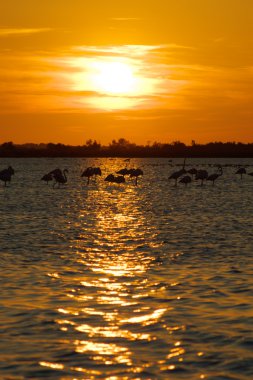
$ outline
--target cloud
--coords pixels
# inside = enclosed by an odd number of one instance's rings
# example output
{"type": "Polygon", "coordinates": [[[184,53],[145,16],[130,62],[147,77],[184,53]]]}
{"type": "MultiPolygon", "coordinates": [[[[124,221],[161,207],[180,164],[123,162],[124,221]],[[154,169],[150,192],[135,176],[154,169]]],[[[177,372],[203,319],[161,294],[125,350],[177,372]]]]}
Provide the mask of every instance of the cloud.
{"type": "Polygon", "coordinates": [[[6,37],[16,35],[27,35],[31,34],[47,32],[53,30],[50,28],[0,28],[0,37],[6,37]]]}

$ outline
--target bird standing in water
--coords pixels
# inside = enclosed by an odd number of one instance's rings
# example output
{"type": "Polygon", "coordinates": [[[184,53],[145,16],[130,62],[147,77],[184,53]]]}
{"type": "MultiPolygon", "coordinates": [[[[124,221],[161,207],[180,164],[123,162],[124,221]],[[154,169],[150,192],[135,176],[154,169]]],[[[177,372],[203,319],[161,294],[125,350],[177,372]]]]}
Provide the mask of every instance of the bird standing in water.
{"type": "Polygon", "coordinates": [[[186,159],[185,157],[184,161],[182,169],[181,169],[178,171],[173,172],[169,177],[168,179],[171,180],[169,179],[174,179],[175,181],[175,185],[173,186],[177,186],[177,182],[179,177],[180,177],[184,174],[186,173],[185,166],[186,159]]]}
{"type": "Polygon", "coordinates": [[[55,182],[53,186],[54,188],[57,183],[59,188],[61,184],[66,184],[67,182],[67,178],[66,173],[68,173],[68,170],[66,169],[65,168],[62,172],[60,169],[56,169],[49,173],[50,174],[51,174],[55,181],[55,182]]]}
{"type": "Polygon", "coordinates": [[[216,173],[214,173],[210,175],[205,179],[208,181],[212,181],[214,186],[215,179],[216,181],[221,175],[222,177],[223,171],[222,167],[220,164],[218,167],[218,172],[216,173]]]}
{"type": "Polygon", "coordinates": [[[7,186],[7,182],[11,182],[12,175],[14,175],[14,170],[10,165],[8,168],[1,171],[0,172],[0,180],[4,182],[4,186],[6,187],[7,186]]]}

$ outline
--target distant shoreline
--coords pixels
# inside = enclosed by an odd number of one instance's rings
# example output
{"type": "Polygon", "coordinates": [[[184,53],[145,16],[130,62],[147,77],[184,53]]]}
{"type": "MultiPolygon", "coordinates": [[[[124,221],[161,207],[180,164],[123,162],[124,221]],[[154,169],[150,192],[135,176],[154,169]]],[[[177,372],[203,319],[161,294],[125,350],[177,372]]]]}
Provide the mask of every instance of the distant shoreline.
{"type": "Polygon", "coordinates": [[[253,143],[245,143],[228,142],[224,143],[220,142],[213,142],[205,144],[196,144],[193,140],[192,145],[186,145],[179,141],[171,143],[158,143],[156,142],[151,145],[139,145],[131,143],[124,139],[120,139],[117,141],[113,140],[108,146],[103,146],[95,141],[88,140],[85,145],[79,146],[72,146],[68,145],[51,143],[47,144],[27,144],[19,145],[12,142],[7,142],[0,145],[0,157],[3,158],[60,158],[87,158],[91,157],[106,158],[114,157],[129,158],[166,158],[170,159],[183,157],[196,158],[253,158],[253,143]]]}

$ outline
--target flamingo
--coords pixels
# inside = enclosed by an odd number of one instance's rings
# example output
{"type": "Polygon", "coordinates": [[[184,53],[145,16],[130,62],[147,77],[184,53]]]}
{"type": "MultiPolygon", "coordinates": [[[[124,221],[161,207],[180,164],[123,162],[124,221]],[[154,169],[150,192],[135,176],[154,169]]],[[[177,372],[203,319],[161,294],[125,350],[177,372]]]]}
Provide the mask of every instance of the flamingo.
{"type": "Polygon", "coordinates": [[[48,182],[53,180],[53,177],[52,173],[47,173],[49,174],[46,174],[40,179],[46,182],[48,186],[48,182]]]}
{"type": "Polygon", "coordinates": [[[94,174],[94,169],[91,167],[87,167],[89,168],[85,169],[81,176],[82,177],[87,177],[87,185],[89,185],[90,180],[90,176],[91,178],[94,174]]]}
{"type": "Polygon", "coordinates": [[[186,159],[185,157],[184,161],[182,169],[181,169],[178,171],[173,172],[168,179],[171,180],[169,179],[174,179],[175,181],[175,186],[177,186],[177,182],[178,178],[182,176],[182,175],[186,173],[185,166],[186,159]]]}
{"type": "Polygon", "coordinates": [[[137,181],[139,176],[142,175],[143,175],[143,171],[141,169],[137,168],[138,169],[129,169],[131,170],[130,177],[131,178],[135,177],[135,184],[137,187],[137,181]]]}
{"type": "Polygon", "coordinates": [[[201,180],[201,186],[203,186],[203,181],[207,179],[208,177],[208,172],[205,170],[201,170],[203,169],[199,170],[198,169],[196,176],[195,175],[195,180],[201,180]]]}
{"type": "Polygon", "coordinates": [[[109,174],[105,179],[105,181],[112,183],[116,183],[120,184],[121,183],[125,183],[125,179],[124,176],[114,176],[113,174],[109,174]]]}
{"type": "Polygon", "coordinates": [[[218,168],[218,172],[216,173],[214,173],[210,175],[205,179],[208,181],[212,181],[214,186],[215,179],[216,180],[223,174],[223,170],[221,165],[219,165],[218,168]]]}
{"type": "Polygon", "coordinates": [[[242,167],[238,169],[235,174],[240,174],[242,180],[243,173],[244,174],[246,174],[246,169],[243,167],[242,167]]]}
{"type": "Polygon", "coordinates": [[[192,174],[192,176],[197,174],[197,169],[195,168],[193,168],[187,171],[191,176],[192,174]]]}
{"type": "Polygon", "coordinates": [[[8,168],[1,171],[0,172],[0,180],[4,182],[4,186],[6,187],[7,186],[7,182],[11,183],[11,178],[13,174],[14,176],[14,170],[10,165],[8,168]]]}
{"type": "Polygon", "coordinates": [[[118,171],[116,173],[124,176],[130,174],[129,171],[130,170],[126,168],[122,168],[124,169],[121,169],[118,171]]]}
{"type": "Polygon", "coordinates": [[[182,183],[186,184],[185,185],[186,187],[189,182],[190,184],[192,180],[190,176],[187,175],[187,176],[182,177],[179,182],[182,183]]]}
{"type": "Polygon", "coordinates": [[[61,185],[59,184],[63,184],[67,183],[67,180],[66,173],[68,173],[68,170],[66,169],[65,168],[62,172],[60,169],[56,169],[49,173],[50,174],[51,174],[55,180],[53,187],[55,187],[56,183],[58,183],[58,187],[61,185]]]}
{"type": "Polygon", "coordinates": [[[90,182],[90,178],[94,175],[96,180],[97,175],[101,176],[102,174],[101,169],[98,167],[87,167],[89,168],[85,169],[81,176],[82,177],[87,177],[87,184],[88,186],[90,182]]]}
{"type": "Polygon", "coordinates": [[[94,169],[93,167],[95,178],[96,180],[97,175],[101,176],[102,175],[102,171],[101,171],[100,167],[95,167],[94,169]]]}

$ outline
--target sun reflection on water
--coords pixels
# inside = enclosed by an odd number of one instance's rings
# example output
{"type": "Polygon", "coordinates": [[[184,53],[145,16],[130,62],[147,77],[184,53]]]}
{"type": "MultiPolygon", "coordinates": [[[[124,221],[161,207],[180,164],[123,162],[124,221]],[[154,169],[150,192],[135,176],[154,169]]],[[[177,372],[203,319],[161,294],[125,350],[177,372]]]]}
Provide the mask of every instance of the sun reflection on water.
{"type": "MultiPolygon", "coordinates": [[[[76,306],[59,308],[59,313],[63,314],[63,319],[56,319],[62,332],[75,332],[76,339],[72,342],[75,352],[91,360],[96,366],[105,365],[112,368],[112,374],[109,378],[118,379],[118,375],[113,376],[113,368],[119,364],[124,366],[126,374],[123,378],[130,379],[127,373],[131,367],[131,375],[140,373],[153,364],[136,357],[133,342],[140,342],[150,344],[158,340],[157,334],[147,330],[147,326],[158,326],[166,331],[161,322],[164,315],[172,308],[162,303],[160,307],[149,301],[154,296],[157,300],[167,289],[158,282],[149,283],[148,272],[152,268],[154,256],[146,254],[146,249],[157,249],[158,245],[153,243],[153,238],[157,233],[140,206],[136,193],[139,189],[131,189],[119,192],[113,190],[102,189],[96,196],[96,202],[100,206],[88,209],[84,207],[80,209],[80,217],[76,223],[80,232],[77,239],[72,244],[75,249],[75,260],[83,269],[76,279],[76,286],[67,292],[67,296],[76,306]],[[85,223],[89,224],[90,235],[87,236],[85,223]],[[101,202],[99,196],[109,200],[101,202]],[[115,192],[111,198],[111,190],[115,192]]],[[[171,351],[171,355],[176,355],[176,351],[171,351]]]]}

